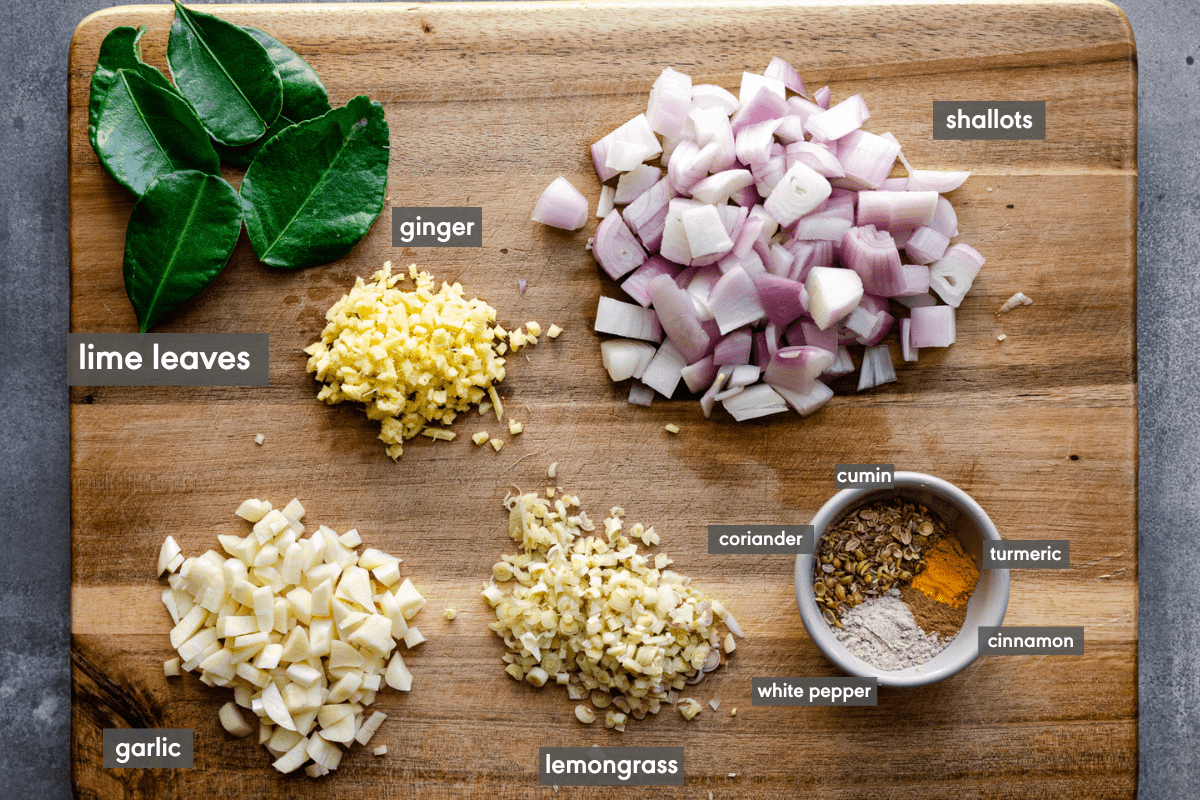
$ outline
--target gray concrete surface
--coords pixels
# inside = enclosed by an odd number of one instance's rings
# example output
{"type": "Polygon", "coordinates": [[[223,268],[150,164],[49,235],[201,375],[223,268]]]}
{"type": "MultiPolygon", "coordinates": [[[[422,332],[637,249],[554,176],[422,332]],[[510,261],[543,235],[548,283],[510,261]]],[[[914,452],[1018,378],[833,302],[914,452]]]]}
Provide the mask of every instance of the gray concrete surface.
{"type": "MultiPolygon", "coordinates": [[[[0,322],[0,620],[0,797],[64,798],[69,796],[69,507],[65,340],[68,308],[66,130],[66,69],[70,33],[88,13],[111,4],[95,0],[2,1],[0,10],[0,322]]],[[[1119,0],[1135,31],[1139,50],[1139,271],[1138,332],[1140,399],[1140,797],[1155,800],[1200,798],[1200,550],[1195,544],[1200,509],[1200,162],[1200,5],[1193,0],[1119,0]]]]}

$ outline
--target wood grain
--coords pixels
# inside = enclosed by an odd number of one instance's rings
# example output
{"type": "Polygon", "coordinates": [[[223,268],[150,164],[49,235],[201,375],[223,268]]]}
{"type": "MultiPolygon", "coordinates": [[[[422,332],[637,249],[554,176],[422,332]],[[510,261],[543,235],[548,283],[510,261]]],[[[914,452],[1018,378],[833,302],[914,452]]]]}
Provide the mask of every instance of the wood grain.
{"type": "MultiPolygon", "coordinates": [[[[226,271],[196,303],[161,326],[163,331],[269,331],[272,385],[261,388],[72,388],[73,752],[77,795],[90,798],[249,797],[545,798],[535,770],[539,745],[684,745],[688,783],[667,797],[874,797],[1129,798],[1137,792],[1136,361],[1135,357],[1136,71],[1132,33],[1117,8],[1103,2],[781,3],[755,2],[292,6],[218,7],[223,18],[269,30],[313,63],[337,105],[364,91],[384,103],[392,133],[389,205],[484,206],[483,249],[391,249],[388,212],[350,255],[330,265],[288,274],[261,266],[243,239],[226,271]],[[666,65],[729,88],[777,54],[793,62],[811,88],[831,84],[835,99],[861,91],[873,112],[868,129],[894,132],[916,166],[974,171],[953,197],[962,235],[989,259],[959,314],[959,343],[898,368],[899,381],[857,397],[848,383],[818,416],[744,423],[703,419],[694,401],[632,408],[603,372],[591,328],[597,295],[617,293],[581,246],[594,227],[571,235],[528,222],[533,200],[552,178],[563,173],[594,202],[599,194],[586,146],[643,108],[651,82],[666,65]],[[368,542],[404,557],[404,570],[431,600],[420,624],[430,640],[413,653],[414,693],[381,693],[383,759],[356,749],[322,782],[276,775],[261,747],[225,736],[215,717],[224,693],[160,673],[171,647],[152,564],[166,534],[193,555],[215,546],[217,534],[241,529],[232,511],[244,496],[303,500],[311,521],[360,530],[368,542]],[[976,497],[1007,539],[1070,538],[1071,570],[1014,572],[1007,625],[1085,625],[1087,653],[1079,657],[989,657],[934,687],[881,691],[878,708],[753,708],[751,677],[838,675],[805,634],[795,608],[788,558],[708,556],[706,523],[806,523],[831,493],[836,463],[885,462],[946,477],[976,497]],[[511,486],[541,488],[550,461],[595,517],[619,503],[633,519],[655,524],[678,567],[733,608],[748,635],[732,661],[693,693],[723,705],[689,723],[668,712],[619,734],[576,724],[564,692],[513,683],[503,672],[478,589],[498,556],[511,548],[500,500],[511,486]],[[497,454],[464,442],[414,442],[394,465],[360,410],[318,404],[300,350],[318,335],[327,306],[384,260],[418,264],[497,306],[502,323],[558,321],[567,333],[511,360],[501,395],[527,430],[497,454]],[[934,99],[1046,100],[1047,140],[1036,142],[933,142],[928,112],[934,99]],[[115,726],[195,728],[194,770],[103,770],[101,730],[115,726]],[[997,319],[995,309],[1017,290],[1036,302],[997,319]]],[[[171,9],[159,6],[109,9],[87,18],[74,35],[70,59],[71,330],[82,332],[137,330],[121,281],[122,238],[133,200],[104,173],[86,141],[87,86],[103,34],[118,24],[146,24],[145,58],[163,68],[171,9]]],[[[665,796],[658,790],[563,788],[562,795],[588,798],[665,796]]],[[[474,416],[454,426],[462,436],[499,425],[474,416]]]]}

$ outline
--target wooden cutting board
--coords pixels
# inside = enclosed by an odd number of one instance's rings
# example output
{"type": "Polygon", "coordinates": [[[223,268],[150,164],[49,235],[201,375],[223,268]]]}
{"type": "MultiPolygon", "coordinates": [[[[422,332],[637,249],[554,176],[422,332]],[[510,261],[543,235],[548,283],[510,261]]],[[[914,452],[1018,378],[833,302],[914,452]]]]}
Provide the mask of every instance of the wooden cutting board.
{"type": "MultiPolygon", "coordinates": [[[[391,249],[388,211],[351,255],[327,266],[286,273],[259,265],[244,239],[217,283],[161,331],[268,331],[272,380],[268,388],[73,388],[71,392],[73,752],[75,788],[81,797],[536,797],[539,745],[665,745],[685,747],[687,785],[670,790],[562,788],[568,797],[933,797],[1094,798],[1135,796],[1137,768],[1137,582],[1135,325],[1136,65],[1131,29],[1114,5],[1099,2],[755,3],[574,3],[219,7],[225,19],[265,29],[309,59],[338,105],[361,92],[383,102],[392,131],[388,206],[483,206],[483,249],[391,249]],[[650,84],[666,65],[736,90],[742,70],[761,71],[775,54],[795,64],[811,89],[830,84],[835,100],[862,92],[873,114],[866,128],[895,133],[914,165],[974,172],[953,196],[964,240],[988,258],[959,314],[959,343],[898,367],[899,381],[860,395],[844,392],[810,420],[787,416],[738,425],[720,414],[706,421],[694,400],[631,407],[603,371],[592,324],[598,294],[620,295],[583,248],[595,225],[567,234],[528,221],[537,194],[558,174],[598,199],[587,145],[644,109],[650,84]],[[193,556],[244,525],[231,512],[247,496],[303,500],[311,522],[361,530],[366,541],[405,558],[404,571],[431,600],[419,623],[429,639],[409,659],[416,680],[412,694],[381,693],[383,759],[356,748],[326,780],[277,776],[261,746],[225,735],[215,716],[226,693],[162,674],[170,624],[153,570],[160,542],[170,534],[193,556]],[[751,677],[839,675],[805,634],[794,604],[790,558],[707,556],[706,523],[806,523],[830,495],[834,463],[884,462],[945,477],[976,497],[1007,539],[1070,538],[1072,569],[1014,572],[1007,625],[1085,625],[1083,657],[989,657],[934,687],[881,691],[878,708],[753,708],[751,677]],[[734,658],[693,692],[707,710],[689,724],[673,712],[632,725],[624,735],[576,723],[563,690],[536,690],[507,678],[479,591],[495,559],[512,550],[501,500],[511,488],[541,489],[549,462],[595,518],[615,504],[658,529],[678,568],[734,610],[747,633],[734,658]],[[300,349],[319,334],[327,306],[385,260],[416,263],[497,306],[501,323],[558,322],[567,332],[512,359],[501,395],[525,430],[498,454],[464,440],[477,430],[501,431],[493,418],[460,421],[456,443],[413,442],[393,464],[360,410],[319,404],[300,349]],[[933,142],[932,100],[1046,100],[1047,139],[1033,142],[933,142]],[[196,751],[193,770],[110,770],[100,767],[103,727],[193,727],[196,751]],[[998,319],[996,309],[1017,290],[1035,302],[998,319]]],[[[79,25],[69,56],[71,331],[136,331],[121,279],[123,235],[133,199],[104,174],[86,139],[88,83],[102,38],[113,26],[147,24],[146,59],[164,68],[169,6],[102,10],[79,25]]]]}

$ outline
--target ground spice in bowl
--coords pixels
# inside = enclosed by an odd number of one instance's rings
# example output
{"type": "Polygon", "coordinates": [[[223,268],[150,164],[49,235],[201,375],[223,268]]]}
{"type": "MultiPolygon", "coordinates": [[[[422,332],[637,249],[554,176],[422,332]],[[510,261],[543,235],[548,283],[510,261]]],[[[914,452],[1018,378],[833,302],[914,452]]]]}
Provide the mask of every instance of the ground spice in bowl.
{"type": "Polygon", "coordinates": [[[974,560],[935,512],[913,499],[898,497],[857,508],[824,533],[815,555],[814,592],[823,616],[835,635],[853,654],[881,669],[893,671],[925,663],[947,647],[964,625],[967,603],[980,577],[974,560]]]}
{"type": "Polygon", "coordinates": [[[959,541],[950,535],[935,542],[925,555],[925,568],[916,574],[912,580],[911,586],[939,603],[956,608],[965,606],[979,579],[979,572],[972,558],[965,553],[959,541]]]}
{"type": "Polygon", "coordinates": [[[930,634],[936,633],[947,643],[955,637],[964,624],[966,615],[966,603],[957,608],[937,601],[910,585],[900,588],[900,598],[909,609],[917,626],[923,631],[930,634]]]}

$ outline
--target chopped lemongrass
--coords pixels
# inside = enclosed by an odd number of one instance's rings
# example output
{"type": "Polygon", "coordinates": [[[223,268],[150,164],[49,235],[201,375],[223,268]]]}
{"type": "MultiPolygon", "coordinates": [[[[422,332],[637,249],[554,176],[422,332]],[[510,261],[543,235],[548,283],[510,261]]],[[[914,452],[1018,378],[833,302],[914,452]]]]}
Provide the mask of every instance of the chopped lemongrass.
{"type": "Polygon", "coordinates": [[[678,705],[679,712],[685,719],[689,721],[699,714],[702,709],[699,702],[692,698],[684,698],[678,705]]]}
{"type": "Polygon", "coordinates": [[[669,423],[663,428],[668,432],[672,434],[679,434],[680,430],[679,426],[673,423],[669,423]]]}
{"type": "Polygon", "coordinates": [[[579,705],[575,707],[575,715],[579,722],[583,724],[592,724],[596,719],[595,714],[590,708],[584,705],[579,705]]]}
{"type": "MultiPolygon", "coordinates": [[[[667,569],[671,561],[664,555],[638,555],[635,537],[648,547],[660,541],[653,528],[635,524],[623,532],[625,511],[619,507],[612,508],[600,535],[584,535],[595,528],[580,508],[578,498],[566,495],[554,500],[532,493],[506,499],[510,534],[522,545],[517,555],[507,555],[493,566],[494,582],[519,581],[509,592],[494,584],[485,585],[482,596],[495,609],[496,619],[489,627],[509,643],[505,671],[514,678],[542,687],[552,675],[573,700],[590,699],[593,709],[613,707],[605,721],[611,728],[622,731],[630,713],[638,720],[675,700],[675,692],[719,666],[722,634],[715,629],[719,619],[731,618],[723,605],[700,594],[685,577],[667,569]]],[[[580,722],[591,723],[595,718],[592,708],[581,705],[580,722]]]]}

